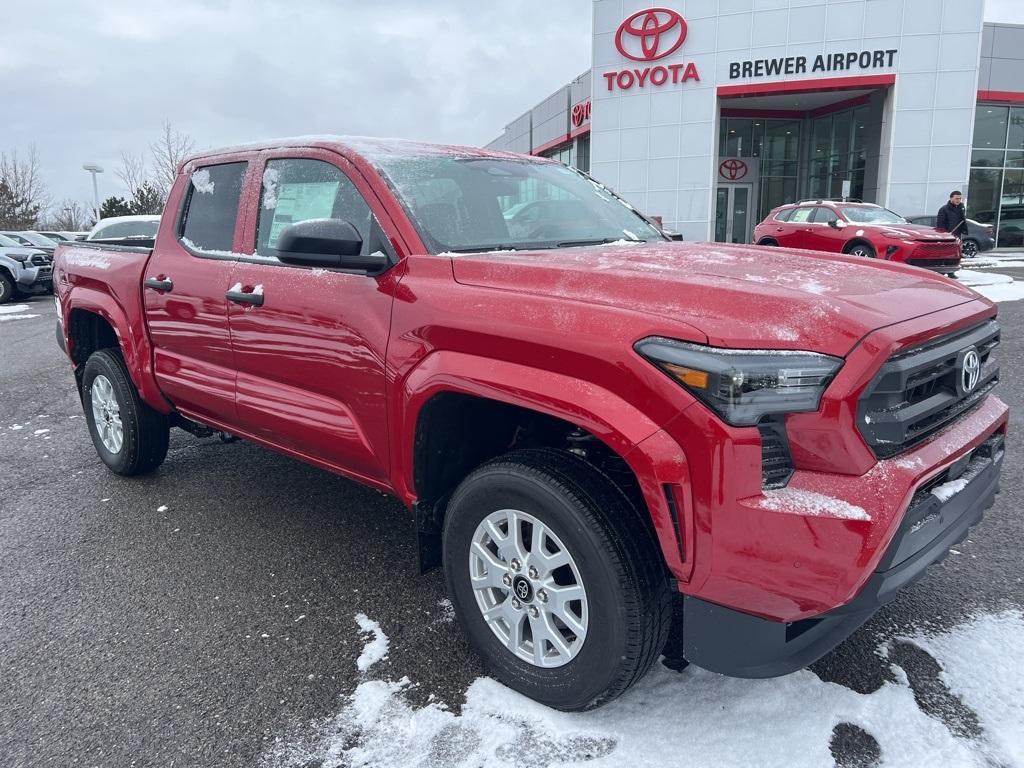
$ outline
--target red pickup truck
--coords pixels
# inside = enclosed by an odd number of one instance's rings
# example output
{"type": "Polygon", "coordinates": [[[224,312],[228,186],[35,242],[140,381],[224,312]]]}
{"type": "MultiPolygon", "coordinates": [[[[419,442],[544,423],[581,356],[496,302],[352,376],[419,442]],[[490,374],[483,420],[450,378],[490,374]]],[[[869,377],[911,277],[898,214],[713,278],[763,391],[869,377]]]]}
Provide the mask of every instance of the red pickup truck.
{"type": "Polygon", "coordinates": [[[467,148],[331,137],[277,142],[201,154],[183,163],[152,247],[74,244],[59,246],[54,271],[60,342],[70,359],[96,451],[121,476],[154,471],[166,457],[169,428],[230,433],[396,495],[416,516],[421,567],[443,566],[452,603],[469,638],[502,681],[533,698],[568,711],[598,706],[623,692],[649,669],[665,645],[675,593],[681,593],[684,656],[697,665],[732,675],[764,678],[802,668],[830,650],[967,534],[994,499],[1004,455],[1007,408],[996,396],[998,328],[994,304],[949,280],[905,265],[776,249],[671,242],[633,208],[588,176],[548,160],[467,148]]]}

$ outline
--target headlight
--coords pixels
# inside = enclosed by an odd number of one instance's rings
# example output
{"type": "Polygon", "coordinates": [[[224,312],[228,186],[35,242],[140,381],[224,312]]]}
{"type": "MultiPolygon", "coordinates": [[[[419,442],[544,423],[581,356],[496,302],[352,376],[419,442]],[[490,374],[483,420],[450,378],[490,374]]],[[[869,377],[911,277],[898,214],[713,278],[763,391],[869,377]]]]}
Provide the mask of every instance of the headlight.
{"type": "Polygon", "coordinates": [[[12,254],[8,254],[11,258],[22,263],[26,262],[30,258],[30,254],[18,253],[14,253],[12,254]]]}
{"type": "Polygon", "coordinates": [[[811,352],[778,350],[739,350],[716,348],[657,337],[639,341],[635,347],[638,353],[655,364],[728,422],[736,427],[756,425],[762,417],[775,414],[817,411],[823,392],[844,363],[841,359],[811,352]]]}

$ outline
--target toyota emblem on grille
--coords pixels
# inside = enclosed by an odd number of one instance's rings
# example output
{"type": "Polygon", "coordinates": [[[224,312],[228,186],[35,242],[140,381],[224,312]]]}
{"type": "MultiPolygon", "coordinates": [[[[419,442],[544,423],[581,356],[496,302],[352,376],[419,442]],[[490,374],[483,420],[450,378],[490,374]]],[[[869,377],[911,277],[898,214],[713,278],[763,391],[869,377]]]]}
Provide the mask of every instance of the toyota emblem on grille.
{"type": "Polygon", "coordinates": [[[960,388],[964,395],[969,394],[977,388],[981,374],[981,362],[980,357],[976,349],[970,348],[964,353],[960,366],[960,388]]]}

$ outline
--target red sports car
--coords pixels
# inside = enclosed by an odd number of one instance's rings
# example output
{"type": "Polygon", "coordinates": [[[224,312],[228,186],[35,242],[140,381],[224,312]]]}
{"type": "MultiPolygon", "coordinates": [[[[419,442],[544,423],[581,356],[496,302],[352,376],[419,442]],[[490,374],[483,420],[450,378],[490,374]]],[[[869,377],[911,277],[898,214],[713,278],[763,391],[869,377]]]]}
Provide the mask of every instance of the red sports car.
{"type": "Polygon", "coordinates": [[[759,245],[774,246],[839,253],[902,262],[952,276],[961,266],[961,251],[959,241],[950,234],[928,226],[913,224],[892,211],[874,204],[818,200],[786,205],[774,209],[754,230],[754,242],[759,245]]]}

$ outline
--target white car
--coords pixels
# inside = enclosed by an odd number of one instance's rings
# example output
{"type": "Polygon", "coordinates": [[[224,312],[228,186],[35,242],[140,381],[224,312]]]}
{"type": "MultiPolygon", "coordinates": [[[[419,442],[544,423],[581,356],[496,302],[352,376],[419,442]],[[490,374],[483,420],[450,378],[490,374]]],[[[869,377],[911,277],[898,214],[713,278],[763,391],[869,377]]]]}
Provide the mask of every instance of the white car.
{"type": "Polygon", "coordinates": [[[133,216],[112,217],[101,219],[91,230],[86,240],[137,239],[155,239],[161,217],[157,215],[135,215],[133,216]]]}

